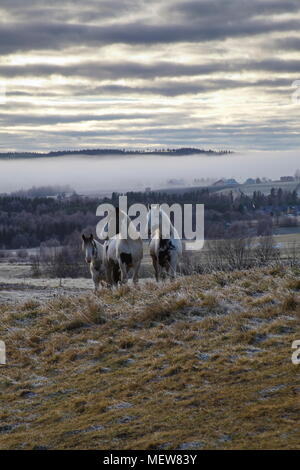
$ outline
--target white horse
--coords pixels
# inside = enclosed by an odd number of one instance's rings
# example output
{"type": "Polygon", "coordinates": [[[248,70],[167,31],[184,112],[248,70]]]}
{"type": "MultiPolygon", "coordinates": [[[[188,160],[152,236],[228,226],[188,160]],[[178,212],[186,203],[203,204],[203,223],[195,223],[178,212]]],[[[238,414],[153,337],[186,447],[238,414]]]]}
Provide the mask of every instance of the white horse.
{"type": "Polygon", "coordinates": [[[88,237],[82,234],[82,238],[83,242],[82,245],[82,249],[85,255],[85,260],[87,264],[89,264],[91,275],[94,283],[95,293],[97,290],[101,281],[101,284],[106,275],[106,265],[105,246],[95,240],[92,234],[88,237]]]}
{"type": "Polygon", "coordinates": [[[160,279],[164,270],[172,279],[176,277],[177,267],[179,261],[182,255],[182,243],[177,231],[171,222],[167,214],[160,208],[152,205],[147,216],[148,232],[151,236],[150,245],[149,247],[155,273],[155,276],[157,283],[160,279]],[[154,211],[158,212],[158,224],[152,223],[153,210],[154,211]]]}
{"type": "MultiPolygon", "coordinates": [[[[116,213],[117,220],[116,229],[117,233],[105,242],[107,277],[109,282],[113,284],[117,284],[119,280],[117,273],[118,267],[120,271],[120,280],[122,284],[128,282],[128,275],[131,271],[135,285],[138,281],[139,270],[143,256],[143,242],[140,235],[136,230],[129,217],[122,211],[117,208],[116,213]],[[123,238],[122,233],[128,233],[127,237],[123,238]],[[119,226],[118,221],[120,215],[121,225],[119,226]]],[[[114,215],[110,214],[108,220],[108,224],[110,223],[111,219],[114,215]]],[[[105,238],[103,233],[101,238],[105,238]]]]}

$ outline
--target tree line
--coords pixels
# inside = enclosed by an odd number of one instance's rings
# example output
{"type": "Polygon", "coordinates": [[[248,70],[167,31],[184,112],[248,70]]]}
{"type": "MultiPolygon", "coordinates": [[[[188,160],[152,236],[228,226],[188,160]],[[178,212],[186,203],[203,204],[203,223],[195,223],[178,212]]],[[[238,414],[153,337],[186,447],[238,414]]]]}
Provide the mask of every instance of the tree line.
{"type": "Polygon", "coordinates": [[[72,155],[147,155],[151,155],[155,154],[160,155],[170,154],[177,155],[205,154],[212,155],[224,155],[234,153],[229,150],[222,150],[202,149],[185,147],[183,148],[162,148],[140,149],[130,149],[122,148],[124,149],[114,148],[82,149],[51,151],[46,153],[36,152],[6,152],[0,153],[0,159],[34,158],[47,157],[56,157],[72,155]]]}
{"type": "MultiPolygon", "coordinates": [[[[65,199],[58,199],[38,196],[34,197],[26,197],[19,195],[0,195],[0,249],[16,249],[36,247],[43,243],[48,243],[52,241],[55,245],[64,245],[68,243],[68,239],[76,234],[80,234],[84,230],[94,233],[99,218],[95,216],[97,206],[104,202],[117,206],[119,194],[114,192],[110,198],[84,198],[75,196],[65,199]]],[[[251,221],[258,220],[257,227],[260,227],[261,234],[268,230],[274,216],[286,213],[288,207],[300,208],[300,200],[296,191],[291,192],[273,188],[268,196],[256,191],[250,196],[241,194],[237,196],[232,193],[226,194],[211,192],[206,188],[193,191],[177,194],[161,192],[127,192],[128,206],[134,203],[151,204],[156,204],[166,203],[170,205],[174,203],[185,204],[205,204],[205,237],[209,239],[221,238],[232,232],[231,228],[234,223],[240,222],[251,227],[251,221]]]]}

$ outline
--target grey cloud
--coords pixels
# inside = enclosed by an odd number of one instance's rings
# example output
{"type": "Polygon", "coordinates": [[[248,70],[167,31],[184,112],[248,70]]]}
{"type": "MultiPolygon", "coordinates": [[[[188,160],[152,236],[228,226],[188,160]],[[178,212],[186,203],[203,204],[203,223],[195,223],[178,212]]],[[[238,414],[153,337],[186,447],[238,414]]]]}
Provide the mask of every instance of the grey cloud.
{"type": "Polygon", "coordinates": [[[10,114],[0,113],[0,122],[2,126],[34,125],[53,125],[61,123],[76,123],[90,121],[122,121],[120,120],[132,121],[148,119],[152,117],[151,113],[121,114],[109,114],[97,115],[87,114],[89,115],[82,114],[74,116],[72,115],[39,115],[17,114],[10,114]]]}
{"type": "Polygon", "coordinates": [[[258,16],[263,15],[272,15],[284,13],[289,13],[298,11],[300,7],[298,0],[285,0],[283,3],[282,0],[250,0],[226,0],[226,3],[222,0],[205,0],[199,1],[191,0],[193,1],[180,2],[170,7],[171,11],[178,13],[192,20],[196,20],[203,17],[222,17],[224,22],[229,18],[233,21],[237,21],[238,19],[258,16]]]}
{"type": "Polygon", "coordinates": [[[300,29],[300,23],[299,19],[270,21],[264,19],[239,21],[235,23],[221,21],[216,23],[209,23],[204,17],[199,24],[180,24],[154,25],[138,23],[115,24],[108,26],[98,26],[78,24],[62,23],[1,24],[0,31],[0,53],[6,54],[18,51],[22,51],[56,49],[60,50],[67,47],[84,46],[99,46],[103,44],[112,44],[123,43],[131,45],[188,42],[212,41],[229,38],[252,36],[276,31],[282,32],[300,29]]]}
{"type": "MultiPolygon", "coordinates": [[[[271,132],[272,136],[270,140],[270,131],[268,127],[255,124],[248,124],[242,127],[226,126],[219,124],[217,130],[215,126],[201,127],[192,127],[186,130],[171,126],[167,128],[155,127],[137,130],[129,130],[125,127],[114,130],[107,130],[101,129],[93,131],[65,131],[64,136],[65,142],[75,142],[76,147],[86,148],[87,142],[98,143],[112,138],[117,142],[127,142],[128,138],[133,139],[135,143],[155,143],[159,142],[163,145],[186,145],[187,141],[191,145],[195,145],[202,142],[209,146],[219,144],[233,148],[233,146],[245,146],[249,148],[273,149],[277,150],[281,148],[286,149],[287,145],[292,148],[299,148],[300,140],[300,136],[291,131],[287,125],[282,127],[274,127],[271,132]]],[[[40,142],[45,141],[48,148],[47,137],[51,136],[54,140],[61,139],[61,133],[58,131],[46,132],[38,131],[37,136],[40,142]]]]}
{"type": "MultiPolygon", "coordinates": [[[[212,79],[198,83],[180,82],[173,82],[151,86],[135,87],[115,85],[101,86],[86,90],[86,93],[97,95],[104,94],[104,95],[115,94],[123,95],[124,94],[135,94],[140,96],[146,94],[151,94],[169,97],[173,97],[192,94],[193,95],[229,89],[262,87],[267,91],[275,92],[279,93],[281,90],[277,89],[283,87],[288,88],[290,93],[290,80],[285,79],[271,80],[267,80],[267,79],[248,82],[240,80],[212,79]]],[[[78,95],[83,94],[79,90],[78,95]]]]}
{"type": "Polygon", "coordinates": [[[41,64],[20,66],[0,65],[0,75],[4,77],[33,76],[46,76],[56,74],[68,77],[76,76],[87,77],[91,79],[100,79],[137,78],[152,78],[164,76],[169,77],[189,75],[199,75],[208,74],[226,69],[231,69],[230,64],[211,63],[200,65],[186,65],[177,63],[161,62],[149,65],[131,62],[116,63],[100,62],[99,63],[91,62],[84,62],[74,65],[62,66],[41,64]]]}
{"type": "Polygon", "coordinates": [[[31,0],[24,2],[24,0],[2,0],[0,7],[13,17],[19,21],[26,21],[31,23],[35,21],[40,21],[44,22],[45,19],[50,22],[61,21],[68,22],[72,21],[95,22],[96,19],[105,20],[117,18],[128,15],[128,12],[132,12],[139,11],[142,3],[138,0],[101,0],[101,3],[97,0],[87,0],[83,3],[82,0],[64,0],[64,3],[60,0],[51,0],[51,2],[44,0],[31,0]]]}
{"type": "MultiPolygon", "coordinates": [[[[292,79],[283,78],[269,79],[266,78],[252,81],[216,78],[211,77],[210,79],[190,82],[188,81],[156,81],[154,85],[149,81],[139,86],[119,85],[115,84],[107,85],[90,85],[86,86],[66,85],[58,88],[54,91],[42,88],[27,90],[12,89],[6,94],[10,98],[6,106],[12,108],[17,105],[22,108],[29,106],[26,104],[10,102],[11,98],[15,98],[19,96],[31,98],[34,97],[41,97],[56,98],[73,97],[75,101],[77,97],[86,97],[93,96],[97,97],[106,96],[115,96],[119,99],[124,96],[127,97],[131,95],[138,97],[149,95],[165,96],[170,98],[178,96],[203,94],[217,91],[241,88],[261,88],[266,92],[276,94],[291,93],[291,87],[292,79]]],[[[38,107],[38,105],[33,106],[38,107]]]]}
{"type": "Polygon", "coordinates": [[[281,50],[286,50],[295,51],[299,52],[300,48],[300,37],[287,37],[289,38],[275,40],[275,42],[269,45],[269,48],[277,48],[281,50]]]}
{"type": "Polygon", "coordinates": [[[228,61],[210,62],[198,65],[189,65],[173,62],[158,62],[151,65],[131,62],[116,63],[100,62],[89,62],[63,66],[42,64],[27,65],[23,66],[12,65],[0,65],[0,76],[7,78],[14,77],[21,77],[25,76],[42,77],[54,75],[61,75],[67,77],[85,77],[91,80],[113,80],[124,78],[149,79],[167,77],[177,77],[209,75],[222,72],[226,73],[231,72],[249,71],[253,70],[257,71],[295,73],[300,71],[300,60],[267,59],[256,61],[251,60],[245,61],[241,61],[237,60],[230,63],[228,61]]]}
{"type": "Polygon", "coordinates": [[[283,128],[275,126],[271,139],[268,127],[263,128],[256,124],[240,126],[225,126],[221,124],[217,126],[192,128],[185,133],[172,126],[166,129],[154,127],[150,133],[147,129],[138,131],[122,128],[117,131],[98,130],[94,131],[71,131],[61,132],[57,130],[47,131],[37,129],[35,133],[35,145],[33,146],[31,130],[14,135],[4,134],[6,138],[6,145],[0,145],[4,149],[8,147],[22,151],[27,150],[48,150],[70,148],[76,148],[97,147],[105,145],[111,145],[112,138],[116,146],[122,146],[130,140],[134,141],[134,145],[142,144],[167,145],[189,145],[216,146],[232,148],[245,147],[249,149],[272,149],[277,150],[291,148],[299,149],[300,141],[299,133],[291,132],[287,124],[283,128]]]}
{"type": "Polygon", "coordinates": [[[291,60],[271,59],[266,60],[258,61],[248,65],[243,68],[246,70],[258,70],[270,72],[277,72],[294,73],[300,71],[300,60],[291,60]]]}

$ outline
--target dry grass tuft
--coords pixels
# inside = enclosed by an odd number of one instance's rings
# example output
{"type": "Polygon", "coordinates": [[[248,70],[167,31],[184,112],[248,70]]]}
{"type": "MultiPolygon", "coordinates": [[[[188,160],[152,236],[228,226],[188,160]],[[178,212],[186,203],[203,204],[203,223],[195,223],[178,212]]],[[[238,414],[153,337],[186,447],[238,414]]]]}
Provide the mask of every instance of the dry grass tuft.
{"type": "Polygon", "coordinates": [[[282,308],[283,312],[296,311],[300,306],[300,304],[298,300],[295,295],[296,294],[291,294],[285,298],[282,303],[282,308]]]}
{"type": "Polygon", "coordinates": [[[296,291],[300,291],[300,279],[291,279],[293,280],[289,280],[286,285],[288,289],[294,290],[296,291]]]}
{"type": "Polygon", "coordinates": [[[160,303],[154,302],[150,304],[145,306],[140,313],[138,317],[138,320],[143,323],[149,325],[153,323],[153,322],[164,321],[168,319],[176,314],[176,312],[182,311],[190,303],[186,299],[183,298],[179,299],[171,300],[160,303]]]}

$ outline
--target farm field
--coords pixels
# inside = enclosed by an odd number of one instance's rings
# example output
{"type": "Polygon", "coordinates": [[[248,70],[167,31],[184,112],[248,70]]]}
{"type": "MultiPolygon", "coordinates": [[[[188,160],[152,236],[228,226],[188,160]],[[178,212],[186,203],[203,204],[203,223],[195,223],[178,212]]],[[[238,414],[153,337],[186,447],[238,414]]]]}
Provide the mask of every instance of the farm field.
{"type": "Polygon", "coordinates": [[[188,276],[158,286],[151,281],[136,288],[127,286],[114,290],[104,289],[97,295],[82,291],[79,295],[61,295],[46,301],[29,299],[25,302],[1,305],[1,334],[7,348],[7,366],[0,367],[0,384],[2,396],[0,438],[2,449],[255,449],[300,449],[298,422],[300,408],[297,399],[300,387],[298,366],[291,364],[292,342],[300,337],[300,268],[283,268],[279,266],[247,271],[188,276]]]}
{"type": "Polygon", "coordinates": [[[246,195],[252,195],[254,191],[258,191],[262,193],[263,194],[270,194],[270,192],[273,188],[277,189],[280,188],[284,191],[290,191],[299,190],[299,182],[280,182],[273,181],[268,183],[252,184],[243,184],[239,186],[240,190],[246,195]]]}

